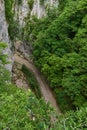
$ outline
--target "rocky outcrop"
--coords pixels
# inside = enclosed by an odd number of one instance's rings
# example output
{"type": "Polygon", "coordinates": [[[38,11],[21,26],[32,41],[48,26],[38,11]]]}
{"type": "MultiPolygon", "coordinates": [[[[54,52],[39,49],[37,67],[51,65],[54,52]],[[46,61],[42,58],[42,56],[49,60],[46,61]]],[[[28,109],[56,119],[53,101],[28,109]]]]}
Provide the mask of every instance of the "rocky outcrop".
{"type": "Polygon", "coordinates": [[[40,0],[35,0],[33,6],[33,8],[31,12],[31,15],[34,15],[38,17],[39,18],[43,17],[44,15],[45,17],[45,8],[44,4],[41,4],[40,0]]]}
{"type": "MultiPolygon", "coordinates": [[[[14,20],[17,20],[18,21],[20,26],[19,25],[20,30],[25,24],[26,23],[25,19],[29,14],[32,15],[30,16],[35,15],[39,18],[43,17],[44,15],[45,17],[46,10],[46,6],[47,4],[51,6],[53,5],[57,5],[58,1],[57,3],[57,0],[45,0],[47,1],[41,0],[34,0],[32,4],[33,4],[31,9],[29,5],[29,0],[22,0],[20,5],[18,2],[18,0],[14,0],[13,7],[14,16],[14,20]]],[[[8,25],[6,21],[5,14],[5,7],[4,0],[0,0],[0,41],[5,42],[6,42],[8,46],[9,47],[5,49],[4,53],[8,55],[9,59],[7,60],[12,61],[11,58],[12,54],[10,48],[11,48],[11,44],[9,43],[11,43],[9,39],[8,29],[8,25]]],[[[24,43],[22,41],[21,47],[20,45],[19,51],[21,51],[23,55],[25,55],[26,58],[28,58],[28,56],[29,56],[31,52],[31,48],[32,48],[30,44],[24,43]]],[[[11,71],[12,67],[11,63],[10,65],[9,63],[6,67],[11,71]]]]}
{"type": "Polygon", "coordinates": [[[58,5],[58,1],[56,0],[34,0],[34,3],[33,8],[31,12],[31,15],[34,15],[38,17],[39,18],[44,17],[46,14],[46,8],[49,7],[55,6],[56,8],[58,5]]]}
{"type": "MultiPolygon", "coordinates": [[[[27,90],[28,89],[30,88],[28,83],[26,77],[22,71],[22,64],[21,66],[20,62],[16,62],[14,58],[14,63],[12,69],[12,81],[16,86],[27,90]]],[[[20,41],[17,41],[15,44],[15,52],[14,53],[18,55],[20,55],[18,56],[24,59],[26,58],[28,61],[27,57],[29,57],[24,55],[27,55],[23,52],[26,52],[24,50],[24,46],[21,44],[24,44],[20,41]]]]}
{"type": "Polygon", "coordinates": [[[22,0],[21,4],[18,4],[18,0],[14,0],[13,8],[14,16],[14,20],[18,20],[20,26],[24,26],[25,22],[25,18],[26,18],[29,12],[29,9],[28,0],[22,0]]]}
{"type": "MultiPolygon", "coordinates": [[[[50,7],[52,6],[56,6],[58,5],[58,1],[56,0],[45,0],[47,1],[43,0],[21,0],[20,4],[19,2],[18,4],[18,0],[14,0],[13,7],[14,17],[14,21],[18,21],[20,30],[20,34],[21,32],[21,28],[25,26],[26,24],[26,20],[24,19],[29,18],[30,18],[34,15],[38,17],[36,18],[40,18],[45,16],[46,14],[46,9],[49,5],[50,7]]],[[[14,45],[15,49],[15,54],[19,55],[19,57],[20,57],[29,61],[30,61],[31,57],[32,49],[32,43],[27,43],[21,40],[17,39],[16,40],[14,45]]],[[[14,63],[13,70],[13,82],[18,86],[25,86],[26,89],[28,86],[27,81],[26,83],[26,79],[24,79],[24,76],[20,69],[17,67],[20,66],[16,63],[14,63]],[[24,80],[25,84],[23,82],[24,80]]]]}
{"type": "Polygon", "coordinates": [[[16,41],[14,46],[15,48],[15,54],[16,52],[19,56],[20,54],[20,57],[22,57],[28,60],[30,60],[30,58],[32,47],[30,45],[25,42],[20,41],[16,41]]]}
{"type": "MultiPolygon", "coordinates": [[[[8,46],[3,52],[3,53],[8,55],[8,59],[7,60],[11,62],[12,61],[11,58],[11,53],[10,48],[11,46],[8,33],[8,26],[6,22],[5,13],[4,0],[0,0],[0,42],[5,42],[8,46]]],[[[12,64],[11,63],[7,65],[6,64],[6,68],[11,71],[12,69],[12,64]]]]}
{"type": "Polygon", "coordinates": [[[40,18],[45,16],[46,14],[46,9],[48,6],[51,7],[55,6],[56,8],[58,5],[58,0],[22,0],[21,5],[20,3],[19,5],[17,0],[14,0],[13,9],[14,15],[15,15],[14,19],[19,21],[19,24],[22,26],[26,25],[25,24],[25,19],[30,13],[31,16],[34,15],[38,17],[36,18],[40,18]],[[31,4],[32,7],[30,8],[29,4],[31,4]]]}
{"type": "MultiPolygon", "coordinates": [[[[30,16],[35,15],[39,18],[40,18],[46,15],[46,6],[48,5],[53,6],[51,5],[55,5],[55,1],[56,1],[58,0],[45,0],[47,1],[41,0],[32,0],[33,1],[32,4],[32,8],[30,7],[29,2],[31,2],[31,0],[25,0],[21,0],[21,3],[18,3],[18,0],[14,0],[13,4],[13,8],[12,9],[14,13],[14,21],[18,21],[18,25],[20,29],[26,24],[26,21],[25,20],[28,15],[30,16]]],[[[8,59],[6,60],[10,61],[10,63],[6,65],[6,68],[11,71],[12,71],[12,53],[10,47],[11,49],[11,44],[12,44],[9,37],[8,30],[8,25],[6,21],[5,14],[5,5],[4,0],[0,0],[0,42],[5,42],[8,46],[3,52],[3,53],[8,55],[8,59]]],[[[16,39],[16,40],[14,44],[15,46],[15,53],[19,53],[20,57],[23,57],[25,59],[30,60],[30,56],[32,49],[32,47],[30,43],[26,43],[21,40],[14,38],[16,39]]],[[[19,85],[24,86],[25,86],[26,89],[27,87],[28,86],[23,84],[27,84],[22,82],[24,80],[26,83],[26,79],[24,79],[24,76],[18,67],[18,66],[19,65],[14,63],[13,70],[14,71],[13,76],[14,81],[18,87],[19,85]],[[18,79],[18,77],[23,77],[20,79],[18,79]],[[16,70],[17,67],[17,72],[16,70]]],[[[57,2],[56,3],[57,6],[57,2]]]]}
{"type": "MultiPolygon", "coordinates": [[[[21,36],[21,32],[22,28],[26,25],[26,18],[29,18],[33,16],[31,15],[34,15],[38,17],[36,18],[40,18],[45,16],[46,14],[46,9],[47,7],[51,7],[56,6],[54,7],[58,6],[58,1],[56,0],[21,0],[21,1],[20,5],[17,0],[14,0],[13,8],[14,16],[14,20],[17,21],[18,21],[19,25],[19,29],[20,31],[19,32],[21,36]]],[[[22,41],[16,40],[15,45],[16,46],[20,41],[20,47],[19,45],[18,51],[27,59],[29,59],[31,57],[32,47],[32,43],[25,43],[25,42],[21,40],[22,41]]]]}
{"type": "Polygon", "coordinates": [[[21,70],[22,69],[22,65],[20,63],[14,62],[13,69],[12,70],[13,74],[12,79],[13,82],[16,86],[27,90],[28,88],[29,90],[29,85],[25,76],[21,70]]]}

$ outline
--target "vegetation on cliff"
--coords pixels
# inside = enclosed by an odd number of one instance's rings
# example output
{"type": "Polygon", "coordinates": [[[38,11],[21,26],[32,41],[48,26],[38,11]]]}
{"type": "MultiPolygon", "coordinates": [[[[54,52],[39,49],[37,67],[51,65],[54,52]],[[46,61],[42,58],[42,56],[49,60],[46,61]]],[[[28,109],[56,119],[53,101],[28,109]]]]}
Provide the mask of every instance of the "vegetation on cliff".
{"type": "MultiPolygon", "coordinates": [[[[11,40],[14,41],[15,39],[15,38],[19,37],[19,25],[18,21],[14,19],[14,13],[15,13],[13,9],[13,5],[15,2],[15,0],[5,0],[5,13],[6,19],[8,23],[8,32],[11,40]]],[[[22,2],[22,0],[18,0],[18,1],[19,6],[22,2]]],[[[16,0],[16,2],[17,2],[17,1],[16,0]]]]}
{"type": "Polygon", "coordinates": [[[10,79],[10,73],[6,70],[4,66],[6,63],[6,56],[4,55],[2,55],[2,50],[4,49],[5,45],[5,44],[0,42],[0,129],[4,130],[6,129],[17,130],[21,129],[22,130],[49,130],[47,129],[54,130],[58,130],[69,129],[74,130],[72,129],[80,130],[78,129],[85,130],[86,130],[87,126],[86,113],[87,115],[87,108],[85,107],[80,109],[75,112],[69,112],[64,115],[59,115],[61,116],[56,115],[56,114],[50,106],[50,103],[46,104],[44,100],[42,99],[37,99],[33,93],[29,90],[28,91],[22,90],[18,88],[11,84],[10,79]],[[56,122],[52,122],[52,116],[55,116],[56,120],[56,122]]]}
{"type": "MultiPolygon", "coordinates": [[[[49,130],[47,129],[54,130],[86,130],[87,128],[87,70],[87,13],[86,15],[87,9],[87,0],[82,1],[82,0],[77,1],[71,0],[59,0],[60,4],[58,9],[47,9],[47,17],[40,19],[33,17],[32,19],[28,19],[22,33],[22,40],[25,42],[33,42],[33,54],[34,62],[36,65],[42,72],[48,80],[51,87],[55,94],[62,111],[66,113],[61,115],[57,115],[50,106],[51,105],[45,103],[43,99],[37,99],[34,94],[30,91],[27,92],[16,87],[10,83],[11,79],[10,74],[7,69],[6,71],[5,64],[7,63],[6,59],[7,55],[3,55],[2,50],[6,47],[5,43],[0,43],[0,101],[1,99],[0,106],[0,129],[5,130],[3,129],[22,130],[49,130]],[[51,122],[51,118],[53,114],[56,115],[56,122],[51,122]]],[[[13,25],[17,26],[10,20],[13,20],[12,5],[13,0],[6,0],[5,2],[6,14],[6,18],[9,23],[9,31],[13,33],[10,35],[12,40],[16,37],[16,34],[11,30],[16,27],[10,27],[13,25]]]]}
{"type": "Polygon", "coordinates": [[[6,47],[5,43],[1,43],[0,41],[0,129],[5,129],[20,130],[18,129],[27,130],[37,130],[39,129],[44,130],[48,128],[51,122],[50,117],[51,117],[51,113],[52,109],[48,103],[47,105],[43,99],[40,99],[38,100],[33,93],[29,90],[27,92],[24,90],[22,90],[11,84],[11,79],[9,71],[7,70],[6,69],[4,65],[7,63],[6,60],[7,55],[2,55],[2,50],[6,47]]]}

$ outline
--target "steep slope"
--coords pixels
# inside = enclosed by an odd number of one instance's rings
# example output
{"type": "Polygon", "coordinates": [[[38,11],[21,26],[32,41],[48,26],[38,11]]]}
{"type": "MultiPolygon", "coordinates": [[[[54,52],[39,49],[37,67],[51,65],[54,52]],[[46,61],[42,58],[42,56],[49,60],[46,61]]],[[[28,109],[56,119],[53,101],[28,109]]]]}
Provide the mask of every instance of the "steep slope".
{"type": "MultiPolygon", "coordinates": [[[[3,53],[8,55],[9,57],[9,59],[7,60],[11,61],[11,52],[10,48],[11,44],[10,43],[8,31],[8,27],[5,16],[5,10],[4,1],[2,1],[0,0],[0,42],[5,42],[6,43],[8,47],[3,51],[3,53]]],[[[12,65],[10,64],[9,64],[5,66],[7,67],[7,70],[8,68],[11,72],[12,65]]]]}
{"type": "Polygon", "coordinates": [[[61,113],[59,108],[57,104],[54,96],[51,90],[44,79],[39,73],[35,66],[30,62],[22,58],[16,54],[14,56],[14,61],[19,62],[17,63],[23,64],[33,72],[39,84],[40,89],[43,96],[46,102],[50,102],[55,109],[56,109],[57,113],[61,113]]]}

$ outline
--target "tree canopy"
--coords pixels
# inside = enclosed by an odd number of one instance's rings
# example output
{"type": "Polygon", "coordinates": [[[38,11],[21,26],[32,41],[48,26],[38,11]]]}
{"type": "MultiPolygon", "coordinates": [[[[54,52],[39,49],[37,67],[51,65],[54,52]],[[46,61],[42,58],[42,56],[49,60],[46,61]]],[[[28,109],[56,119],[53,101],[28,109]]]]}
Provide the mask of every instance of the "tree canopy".
{"type": "Polygon", "coordinates": [[[87,71],[87,23],[87,13],[86,15],[87,9],[87,0],[82,1],[82,0],[77,1],[79,0],[73,1],[75,0],[72,0],[65,2],[66,3],[63,9],[61,8],[58,15],[53,22],[49,24],[47,29],[43,32],[44,31],[39,31],[39,32],[36,39],[33,44],[34,50],[33,54],[35,58],[34,60],[37,66],[41,68],[41,70],[45,75],[50,83],[53,89],[57,88],[61,88],[64,93],[68,96],[69,96],[72,102],[75,107],[79,107],[83,105],[82,104],[86,103],[87,97],[87,71]]]}

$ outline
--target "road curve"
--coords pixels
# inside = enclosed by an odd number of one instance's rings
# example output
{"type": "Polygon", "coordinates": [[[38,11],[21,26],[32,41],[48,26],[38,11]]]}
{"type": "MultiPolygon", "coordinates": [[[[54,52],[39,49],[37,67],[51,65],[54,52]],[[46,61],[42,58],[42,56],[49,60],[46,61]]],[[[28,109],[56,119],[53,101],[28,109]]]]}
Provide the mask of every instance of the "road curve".
{"type": "Polygon", "coordinates": [[[32,63],[21,57],[16,54],[14,56],[14,61],[19,62],[17,63],[23,64],[33,72],[39,85],[41,93],[42,93],[42,95],[44,98],[46,102],[50,102],[51,104],[55,109],[58,114],[62,113],[61,112],[58,106],[55,98],[50,88],[47,84],[43,77],[40,75],[37,69],[32,63]]]}

